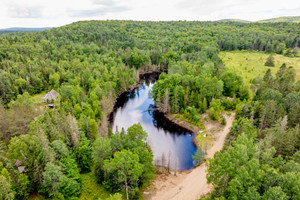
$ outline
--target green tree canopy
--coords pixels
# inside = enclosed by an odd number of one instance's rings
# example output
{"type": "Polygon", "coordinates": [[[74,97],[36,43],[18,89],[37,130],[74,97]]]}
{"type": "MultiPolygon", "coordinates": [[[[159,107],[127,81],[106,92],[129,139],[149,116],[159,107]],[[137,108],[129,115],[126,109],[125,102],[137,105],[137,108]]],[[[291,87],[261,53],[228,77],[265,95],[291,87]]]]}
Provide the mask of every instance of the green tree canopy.
{"type": "Polygon", "coordinates": [[[115,153],[113,158],[110,159],[105,161],[104,165],[104,169],[109,173],[114,172],[112,171],[117,171],[117,180],[122,183],[124,184],[126,192],[127,200],[129,199],[129,187],[132,186],[134,187],[136,185],[139,178],[142,174],[143,170],[143,166],[139,162],[139,156],[127,150],[123,150],[115,153]]]}

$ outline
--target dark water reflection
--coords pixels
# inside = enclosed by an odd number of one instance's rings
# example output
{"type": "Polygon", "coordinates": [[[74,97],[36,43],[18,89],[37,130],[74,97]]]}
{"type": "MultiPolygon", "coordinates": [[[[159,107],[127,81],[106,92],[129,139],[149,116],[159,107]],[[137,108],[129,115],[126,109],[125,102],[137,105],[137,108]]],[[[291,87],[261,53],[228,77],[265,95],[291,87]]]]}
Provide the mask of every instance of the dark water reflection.
{"type": "Polygon", "coordinates": [[[111,126],[114,133],[117,126],[119,131],[120,131],[122,127],[126,130],[127,128],[136,123],[140,123],[145,131],[148,133],[148,142],[150,145],[154,155],[154,160],[160,160],[158,164],[161,164],[161,160],[163,153],[167,161],[171,153],[171,165],[173,169],[177,162],[177,169],[182,170],[186,170],[191,169],[194,165],[192,157],[197,150],[192,141],[194,134],[187,131],[173,124],[169,123],[163,118],[161,113],[150,109],[154,107],[154,102],[152,98],[149,94],[156,79],[147,78],[140,87],[129,93],[121,95],[117,102],[114,113],[113,112],[111,126]]]}

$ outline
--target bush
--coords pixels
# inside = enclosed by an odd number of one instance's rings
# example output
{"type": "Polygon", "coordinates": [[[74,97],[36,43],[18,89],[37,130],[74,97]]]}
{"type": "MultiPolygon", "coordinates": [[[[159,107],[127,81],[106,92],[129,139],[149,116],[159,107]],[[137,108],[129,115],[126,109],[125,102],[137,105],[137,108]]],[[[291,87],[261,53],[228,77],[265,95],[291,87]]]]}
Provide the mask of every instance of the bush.
{"type": "Polygon", "coordinates": [[[209,110],[209,114],[208,112],[210,118],[213,120],[219,120],[220,118],[219,113],[216,111],[215,110],[212,106],[209,110]]]}
{"type": "Polygon", "coordinates": [[[235,106],[233,100],[229,99],[224,99],[222,103],[222,106],[224,106],[225,110],[234,110],[235,106]]]}
{"type": "Polygon", "coordinates": [[[204,160],[205,154],[200,147],[199,149],[198,147],[197,151],[193,157],[193,161],[194,160],[198,163],[200,163],[204,160]]]}
{"type": "Polygon", "coordinates": [[[265,66],[270,66],[271,67],[275,66],[274,62],[274,58],[271,54],[267,59],[266,64],[265,62],[265,66]]]}
{"type": "Polygon", "coordinates": [[[285,49],[284,56],[289,57],[293,57],[294,56],[294,52],[293,49],[289,48],[286,50],[285,49]]]}
{"type": "Polygon", "coordinates": [[[219,115],[224,109],[224,108],[221,104],[221,103],[220,99],[213,99],[210,104],[210,106],[209,113],[208,113],[210,118],[213,120],[218,120],[220,119],[220,115],[219,115]]]}
{"type": "Polygon", "coordinates": [[[223,116],[221,123],[222,125],[226,125],[226,120],[223,116]]]}

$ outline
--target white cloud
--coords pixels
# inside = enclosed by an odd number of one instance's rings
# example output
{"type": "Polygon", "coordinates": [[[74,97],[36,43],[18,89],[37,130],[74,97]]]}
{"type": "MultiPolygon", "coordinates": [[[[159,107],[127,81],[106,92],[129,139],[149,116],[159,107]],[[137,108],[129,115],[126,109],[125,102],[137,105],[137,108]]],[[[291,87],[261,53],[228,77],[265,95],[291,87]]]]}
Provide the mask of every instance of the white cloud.
{"type": "Polygon", "coordinates": [[[52,0],[1,0],[0,13],[0,28],[15,27],[38,27],[59,26],[81,20],[100,20],[113,19],[136,20],[153,20],[157,21],[162,20],[216,20],[224,18],[236,18],[248,20],[255,20],[283,16],[294,16],[300,14],[300,1],[292,0],[280,1],[276,0],[194,0],[125,0],[52,0]]]}
{"type": "Polygon", "coordinates": [[[77,10],[68,10],[69,16],[72,17],[76,18],[85,17],[91,17],[104,16],[110,13],[123,12],[130,9],[131,8],[119,6],[117,7],[102,7],[89,9],[77,10]]]}
{"type": "Polygon", "coordinates": [[[197,1],[191,0],[183,0],[175,6],[191,13],[195,18],[199,17],[203,17],[212,20],[228,18],[236,18],[255,21],[256,20],[281,16],[291,16],[300,14],[300,2],[293,0],[285,0],[284,3],[282,1],[266,0],[225,0],[221,1],[217,0],[201,0],[197,1]],[[286,10],[282,12],[283,8],[286,10]],[[293,10],[293,12],[289,11],[293,10]]]}
{"type": "Polygon", "coordinates": [[[123,2],[120,0],[92,0],[92,3],[95,5],[101,5],[110,6],[114,6],[123,2]]]}
{"type": "Polygon", "coordinates": [[[131,9],[129,6],[125,5],[123,5],[121,1],[115,0],[92,0],[93,7],[92,8],[84,9],[71,9],[66,12],[68,12],[70,17],[91,17],[104,16],[110,13],[121,13],[123,12],[131,9]]]}
{"type": "Polygon", "coordinates": [[[31,6],[19,4],[15,2],[12,2],[8,4],[7,9],[7,14],[9,17],[16,18],[38,18],[42,17],[42,7],[38,5],[31,6]]]}

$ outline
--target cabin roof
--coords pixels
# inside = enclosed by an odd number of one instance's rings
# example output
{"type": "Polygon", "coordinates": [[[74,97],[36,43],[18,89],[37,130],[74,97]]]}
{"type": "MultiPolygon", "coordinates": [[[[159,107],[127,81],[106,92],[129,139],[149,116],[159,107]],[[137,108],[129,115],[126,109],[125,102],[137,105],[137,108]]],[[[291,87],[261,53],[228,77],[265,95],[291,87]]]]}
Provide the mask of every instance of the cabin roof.
{"type": "Polygon", "coordinates": [[[52,101],[55,100],[56,97],[59,93],[52,89],[51,91],[44,95],[42,99],[44,100],[45,103],[48,99],[48,101],[52,101]]]}
{"type": "Polygon", "coordinates": [[[16,168],[17,167],[21,166],[24,161],[22,161],[18,159],[17,159],[15,163],[16,168]]]}
{"type": "Polygon", "coordinates": [[[234,101],[234,98],[228,97],[226,95],[225,99],[230,99],[228,100],[234,101]]]}

